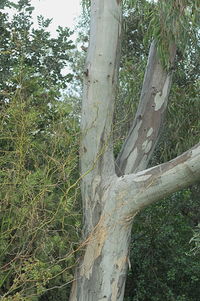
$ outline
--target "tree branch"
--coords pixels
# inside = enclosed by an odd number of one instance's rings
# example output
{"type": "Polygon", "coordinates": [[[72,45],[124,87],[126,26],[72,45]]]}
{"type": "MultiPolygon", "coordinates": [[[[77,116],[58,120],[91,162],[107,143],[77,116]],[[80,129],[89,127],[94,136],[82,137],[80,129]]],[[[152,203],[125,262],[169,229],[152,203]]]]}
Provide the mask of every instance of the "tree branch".
{"type": "Polygon", "coordinates": [[[155,201],[162,199],[179,190],[185,188],[194,183],[200,181],[200,143],[195,146],[186,152],[172,160],[168,162],[131,175],[126,175],[119,178],[116,184],[117,186],[118,196],[123,195],[123,198],[126,203],[126,214],[130,214],[131,211],[135,211],[142,208],[155,201]]]}
{"type": "MultiPolygon", "coordinates": [[[[139,104],[137,112],[132,126],[129,132],[128,136],[116,161],[116,171],[118,175],[128,174],[142,170],[146,168],[158,140],[160,131],[163,121],[167,105],[168,97],[170,91],[171,85],[172,74],[167,72],[161,64],[157,53],[157,49],[155,41],[153,41],[150,48],[149,56],[139,104]]],[[[172,45],[169,51],[170,55],[170,63],[173,64],[176,51],[176,47],[172,45]]]]}

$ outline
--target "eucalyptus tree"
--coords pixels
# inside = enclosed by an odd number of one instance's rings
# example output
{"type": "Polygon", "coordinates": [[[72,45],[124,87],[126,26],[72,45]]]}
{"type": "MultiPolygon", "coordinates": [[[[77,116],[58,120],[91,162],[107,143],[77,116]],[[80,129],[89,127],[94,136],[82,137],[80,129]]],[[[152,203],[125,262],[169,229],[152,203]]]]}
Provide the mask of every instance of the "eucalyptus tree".
{"type": "Polygon", "coordinates": [[[122,4],[120,0],[91,0],[91,11],[90,39],[84,73],[84,80],[81,127],[82,135],[80,153],[81,176],[82,180],[81,189],[83,203],[84,235],[83,245],[85,249],[77,269],[70,297],[70,301],[102,300],[123,301],[125,283],[129,260],[128,255],[131,229],[133,220],[137,213],[146,206],[198,181],[200,177],[200,145],[198,144],[181,155],[166,163],[148,168],[148,164],[157,143],[162,125],[172,81],[172,74],[177,48],[184,48],[187,37],[186,28],[197,22],[198,1],[160,1],[156,4],[151,24],[153,40],[151,44],[139,105],[127,137],[116,159],[113,154],[113,143],[112,139],[114,103],[116,92],[120,57],[122,14],[121,8],[122,4]]]}

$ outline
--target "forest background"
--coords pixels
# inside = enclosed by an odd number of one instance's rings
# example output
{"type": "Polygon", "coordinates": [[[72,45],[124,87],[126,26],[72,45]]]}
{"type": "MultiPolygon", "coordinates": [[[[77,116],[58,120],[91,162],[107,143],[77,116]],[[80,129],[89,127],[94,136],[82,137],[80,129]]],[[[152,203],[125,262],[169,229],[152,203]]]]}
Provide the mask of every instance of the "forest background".
{"type": "MultiPolygon", "coordinates": [[[[3,301],[43,301],[68,300],[74,270],[78,254],[82,251],[81,236],[81,204],[79,183],[81,179],[78,169],[79,133],[82,76],[86,49],[88,42],[88,27],[89,13],[86,7],[76,29],[80,33],[75,43],[71,39],[72,32],[68,29],[59,27],[57,37],[52,37],[48,30],[50,20],[38,17],[39,29],[32,27],[32,14],[34,9],[28,0],[20,0],[17,5],[5,0],[0,2],[0,59],[1,63],[0,84],[0,186],[0,295],[3,301]],[[11,5],[17,13],[10,19],[5,10],[11,5]],[[66,66],[69,73],[63,72],[66,66]]],[[[130,264],[125,295],[125,301],[151,301],[161,300],[194,301],[199,299],[200,291],[200,265],[199,256],[200,236],[199,232],[200,210],[200,186],[196,185],[172,195],[164,201],[156,203],[142,211],[135,220],[130,252],[130,264]]],[[[199,95],[199,27],[192,29],[197,33],[191,47],[179,52],[177,57],[169,106],[164,129],[150,165],[158,164],[175,157],[199,141],[200,126],[199,117],[200,106],[199,95]]],[[[124,9],[124,29],[123,46],[119,78],[119,85],[116,110],[114,120],[114,142],[116,154],[128,130],[132,116],[136,109],[145,69],[150,41],[148,32],[155,4],[140,0],[133,10],[127,5],[124,9]]]]}

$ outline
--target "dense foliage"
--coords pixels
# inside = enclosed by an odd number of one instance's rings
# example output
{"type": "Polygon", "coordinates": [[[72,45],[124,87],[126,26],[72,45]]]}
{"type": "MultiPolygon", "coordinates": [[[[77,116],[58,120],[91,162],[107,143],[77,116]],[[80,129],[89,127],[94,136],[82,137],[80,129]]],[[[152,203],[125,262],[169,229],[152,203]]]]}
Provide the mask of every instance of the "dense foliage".
{"type": "Polygon", "coordinates": [[[0,11],[1,51],[0,60],[1,64],[0,97],[1,104],[0,133],[0,183],[1,187],[0,194],[0,293],[2,300],[61,300],[69,294],[69,284],[72,278],[72,271],[75,261],[75,251],[77,247],[79,223],[78,202],[79,198],[78,175],[77,167],[78,120],[73,113],[73,102],[61,94],[61,89],[66,88],[68,83],[72,78],[71,74],[63,75],[63,69],[71,60],[69,55],[74,46],[70,40],[70,33],[68,29],[59,28],[56,39],[51,37],[48,28],[50,21],[39,17],[39,29],[33,29],[32,24],[32,13],[33,9],[28,0],[21,0],[16,4],[4,2],[4,10],[8,5],[16,10],[11,20],[5,10],[0,11]]]}
{"type": "Polygon", "coordinates": [[[134,224],[130,254],[130,271],[129,269],[126,291],[127,300],[156,301],[162,300],[197,301],[199,297],[200,266],[199,261],[199,256],[190,251],[194,245],[188,244],[191,238],[200,218],[199,201],[199,187],[194,187],[174,194],[171,198],[153,205],[138,215],[134,224]]]}

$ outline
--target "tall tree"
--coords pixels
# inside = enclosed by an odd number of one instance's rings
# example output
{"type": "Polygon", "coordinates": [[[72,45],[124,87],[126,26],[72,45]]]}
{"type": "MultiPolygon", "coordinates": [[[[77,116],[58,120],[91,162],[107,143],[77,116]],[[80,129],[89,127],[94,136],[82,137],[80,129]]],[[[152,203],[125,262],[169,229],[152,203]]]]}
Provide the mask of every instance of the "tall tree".
{"type": "Polygon", "coordinates": [[[84,241],[85,249],[77,270],[71,293],[70,301],[102,300],[123,301],[125,283],[128,264],[128,254],[132,222],[136,214],[144,207],[171,194],[199,180],[200,174],[200,143],[183,154],[168,162],[149,168],[148,164],[157,143],[167,105],[168,97],[171,85],[173,65],[177,47],[182,46],[184,32],[181,23],[189,15],[195,18],[194,10],[198,5],[197,1],[173,1],[169,3],[165,1],[159,1],[156,7],[158,28],[154,28],[157,38],[152,41],[138,108],[127,138],[122,147],[116,160],[114,159],[112,137],[114,101],[119,66],[122,14],[120,0],[92,0],[91,8],[90,40],[84,74],[84,84],[81,127],[82,133],[80,156],[82,183],[81,189],[83,204],[84,228],[84,241]]]}

